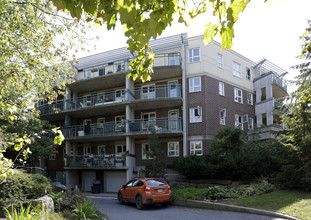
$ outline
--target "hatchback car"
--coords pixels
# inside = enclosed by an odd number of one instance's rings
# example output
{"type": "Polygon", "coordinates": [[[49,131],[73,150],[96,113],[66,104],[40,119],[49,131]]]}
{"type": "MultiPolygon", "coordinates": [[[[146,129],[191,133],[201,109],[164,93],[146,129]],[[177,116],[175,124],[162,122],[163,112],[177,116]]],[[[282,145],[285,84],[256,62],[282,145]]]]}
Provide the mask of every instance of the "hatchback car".
{"type": "Polygon", "coordinates": [[[161,204],[164,206],[168,205],[172,199],[172,193],[170,187],[167,182],[163,179],[159,178],[148,178],[140,177],[138,178],[134,178],[121,187],[118,192],[118,200],[119,204],[123,204],[126,202],[131,202],[135,203],[138,209],[142,209],[148,204],[157,204],[155,203],[161,204]]]}

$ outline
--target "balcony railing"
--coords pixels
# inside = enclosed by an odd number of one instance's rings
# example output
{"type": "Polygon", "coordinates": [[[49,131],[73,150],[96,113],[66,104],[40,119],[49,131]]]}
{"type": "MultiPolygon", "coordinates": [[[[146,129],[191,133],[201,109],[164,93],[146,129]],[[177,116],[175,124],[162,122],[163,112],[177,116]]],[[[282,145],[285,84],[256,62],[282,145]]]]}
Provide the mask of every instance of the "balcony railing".
{"type": "Polygon", "coordinates": [[[69,126],[62,128],[63,135],[67,138],[88,137],[86,136],[92,137],[109,135],[126,134],[126,126],[128,122],[129,128],[129,133],[152,132],[150,131],[155,130],[160,133],[163,132],[177,132],[182,131],[182,118],[175,119],[161,118],[156,118],[158,119],[150,120],[138,119],[134,120],[119,122],[110,122],[100,123],[85,125],[77,125],[69,126]]]}
{"type": "Polygon", "coordinates": [[[279,86],[285,91],[287,92],[287,85],[284,81],[284,80],[279,77],[274,73],[273,74],[273,82],[277,84],[279,86]]]}
{"type": "Polygon", "coordinates": [[[173,84],[171,85],[156,86],[154,85],[148,85],[133,89],[134,90],[129,90],[129,94],[130,100],[154,99],[163,98],[174,98],[181,97],[181,85],[179,84],[173,84]]]}
{"type": "Polygon", "coordinates": [[[182,120],[181,118],[175,119],[162,118],[158,118],[158,119],[151,120],[153,119],[146,120],[142,119],[138,119],[129,121],[129,132],[135,132],[133,133],[140,132],[149,132],[153,130],[157,131],[158,132],[171,132],[182,131],[182,120]]]}
{"type": "MultiPolygon", "coordinates": [[[[84,80],[92,78],[101,76],[114,74],[126,71],[130,70],[129,69],[129,60],[119,60],[121,61],[117,61],[109,63],[108,63],[90,68],[85,69],[78,72],[74,77],[75,80],[78,81],[84,80]]],[[[154,59],[154,67],[169,66],[177,66],[181,65],[181,58],[180,53],[166,53],[164,54],[157,54],[154,59]]]]}
{"type": "Polygon", "coordinates": [[[107,122],[103,123],[99,123],[86,125],[76,125],[65,127],[62,130],[65,137],[66,138],[71,138],[89,136],[101,136],[105,135],[118,134],[125,133],[125,123],[119,122],[107,122]]]}
{"type": "Polygon", "coordinates": [[[66,110],[71,110],[104,105],[115,103],[120,103],[125,101],[126,93],[129,92],[129,101],[147,99],[170,98],[181,97],[181,84],[172,84],[170,85],[165,85],[161,86],[151,85],[144,86],[130,90],[117,90],[79,97],[64,100],[60,100],[53,103],[51,105],[47,104],[37,107],[41,111],[41,115],[54,114],[52,113],[60,112],[66,110]]]}
{"type": "Polygon", "coordinates": [[[85,167],[86,168],[91,168],[102,167],[100,168],[109,167],[125,167],[126,165],[125,155],[112,154],[110,155],[79,155],[67,156],[65,161],[66,161],[65,165],[66,167],[79,168],[85,167]]]}

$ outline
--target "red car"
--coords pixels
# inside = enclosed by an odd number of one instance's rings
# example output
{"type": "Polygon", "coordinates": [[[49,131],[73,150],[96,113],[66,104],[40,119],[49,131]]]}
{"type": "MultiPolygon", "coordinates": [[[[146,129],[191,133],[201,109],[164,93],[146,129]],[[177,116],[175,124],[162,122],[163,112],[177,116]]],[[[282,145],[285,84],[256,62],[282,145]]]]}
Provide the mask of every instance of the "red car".
{"type": "Polygon", "coordinates": [[[169,185],[164,179],[158,178],[150,178],[138,177],[134,178],[120,188],[118,192],[118,200],[119,204],[123,204],[126,202],[135,202],[137,209],[143,209],[146,204],[154,204],[159,203],[165,206],[171,202],[172,198],[172,192],[169,185]]]}

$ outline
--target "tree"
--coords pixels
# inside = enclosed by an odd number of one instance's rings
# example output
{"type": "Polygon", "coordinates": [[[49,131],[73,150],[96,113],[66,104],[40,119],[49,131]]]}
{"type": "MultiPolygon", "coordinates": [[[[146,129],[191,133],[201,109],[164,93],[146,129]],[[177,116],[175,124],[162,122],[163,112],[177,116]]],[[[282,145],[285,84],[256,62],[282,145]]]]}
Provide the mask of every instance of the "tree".
{"type": "Polygon", "coordinates": [[[302,42],[302,50],[300,58],[302,62],[294,68],[299,70],[300,74],[296,77],[295,84],[297,88],[288,98],[289,104],[285,104],[283,108],[289,109],[291,113],[281,116],[286,129],[280,135],[285,145],[292,150],[294,159],[291,165],[284,169],[284,173],[288,173],[284,177],[289,175],[296,176],[295,180],[295,184],[291,184],[294,188],[299,186],[310,191],[311,189],[310,185],[311,181],[311,109],[311,34],[311,21],[308,21],[308,26],[305,32],[301,38],[302,42]]]}
{"type": "Polygon", "coordinates": [[[209,9],[213,9],[213,15],[219,18],[219,23],[215,24],[210,22],[205,25],[204,38],[204,43],[213,42],[214,37],[218,35],[222,40],[222,48],[232,49],[232,40],[234,36],[234,24],[239,18],[239,14],[243,11],[251,0],[231,0],[230,2],[223,0],[198,0],[194,1],[186,0],[155,0],[151,1],[137,0],[104,0],[106,1],[96,0],[91,1],[83,0],[70,1],[64,0],[52,0],[59,10],[61,9],[70,11],[72,17],[77,17],[79,20],[85,13],[89,20],[98,24],[105,24],[108,30],[114,29],[119,20],[123,27],[125,36],[128,38],[127,42],[129,50],[137,55],[135,59],[130,62],[131,74],[134,80],[139,77],[143,81],[150,80],[151,78],[154,54],[151,49],[148,43],[151,38],[155,39],[162,34],[166,27],[171,25],[175,17],[179,17],[179,22],[189,25],[190,20],[201,14],[207,13],[209,9]]]}
{"type": "MultiPolygon", "coordinates": [[[[46,132],[53,132],[56,136],[54,142],[59,145],[64,138],[59,130],[50,128],[39,120],[39,112],[33,108],[34,104],[40,101],[45,101],[50,103],[59,95],[65,95],[65,84],[72,81],[72,77],[75,72],[71,65],[75,63],[74,57],[70,65],[68,54],[75,43],[78,46],[86,40],[82,37],[86,30],[83,26],[78,30],[78,22],[65,14],[58,13],[56,9],[50,1],[46,0],[18,0],[14,1],[6,0],[0,0],[0,49],[1,53],[0,60],[0,179],[5,178],[7,174],[10,174],[13,164],[21,156],[24,161],[31,150],[27,147],[32,143],[34,139],[39,138],[46,132]],[[18,154],[18,158],[13,159],[4,157],[4,153],[11,145],[18,154]]],[[[82,18],[80,24],[84,21],[82,18]]]]}
{"type": "Polygon", "coordinates": [[[145,163],[145,168],[144,172],[146,177],[162,177],[163,179],[165,172],[165,162],[163,158],[163,153],[161,149],[160,148],[160,143],[157,135],[155,129],[151,133],[150,137],[149,150],[145,152],[147,160],[143,163],[145,163]]]}

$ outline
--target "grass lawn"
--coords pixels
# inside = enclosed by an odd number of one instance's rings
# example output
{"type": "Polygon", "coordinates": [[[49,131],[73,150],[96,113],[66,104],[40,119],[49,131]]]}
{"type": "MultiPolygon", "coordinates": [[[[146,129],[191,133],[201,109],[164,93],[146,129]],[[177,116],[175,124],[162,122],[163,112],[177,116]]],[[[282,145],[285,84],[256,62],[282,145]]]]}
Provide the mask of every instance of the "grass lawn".
{"type": "Polygon", "coordinates": [[[303,220],[311,219],[311,193],[289,190],[276,190],[274,192],[258,196],[254,196],[245,198],[223,201],[222,203],[240,206],[255,208],[273,211],[293,216],[303,220]]]}

